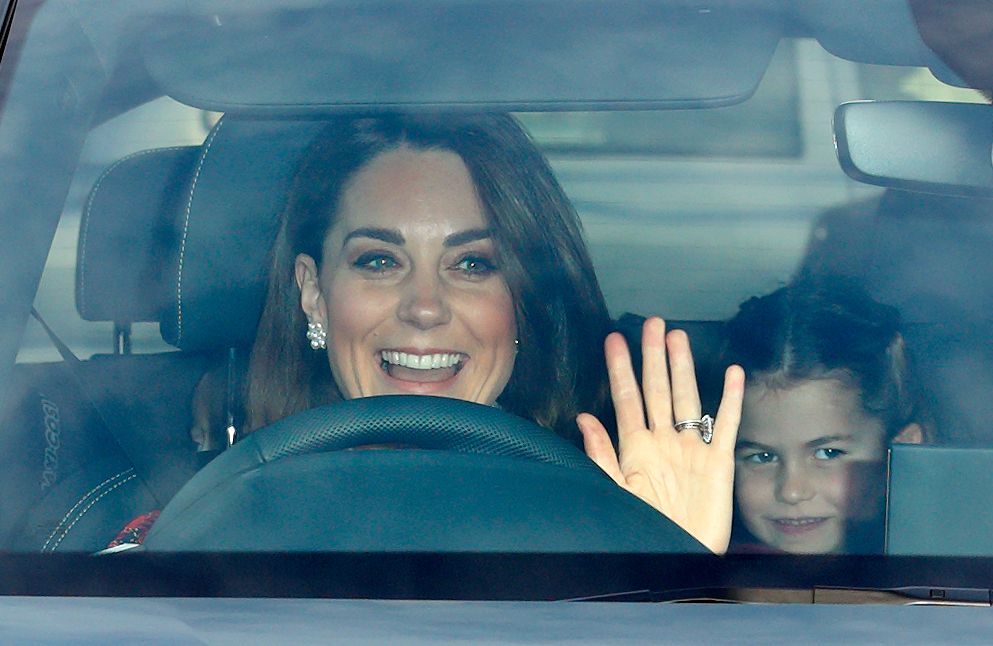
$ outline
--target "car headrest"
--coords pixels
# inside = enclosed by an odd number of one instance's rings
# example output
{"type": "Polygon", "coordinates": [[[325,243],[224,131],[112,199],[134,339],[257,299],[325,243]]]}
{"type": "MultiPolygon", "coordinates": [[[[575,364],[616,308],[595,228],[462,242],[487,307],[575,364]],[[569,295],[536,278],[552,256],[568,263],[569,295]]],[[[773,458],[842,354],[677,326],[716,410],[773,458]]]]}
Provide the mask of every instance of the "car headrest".
{"type": "Polygon", "coordinates": [[[888,190],[881,197],[829,210],[818,219],[804,262],[803,271],[815,274],[842,274],[861,279],[874,299],[898,308],[905,323],[955,324],[969,322],[993,323],[993,259],[988,252],[993,239],[993,200],[888,190]]]}
{"type": "Polygon", "coordinates": [[[321,121],[234,118],[224,117],[217,123],[201,147],[190,186],[176,222],[178,247],[167,289],[170,303],[160,323],[164,340],[186,351],[249,346],[253,341],[264,301],[271,247],[277,233],[279,221],[296,168],[303,151],[323,125],[321,121]]]}
{"type": "Polygon", "coordinates": [[[800,273],[847,275],[861,281],[874,299],[900,310],[904,338],[910,351],[937,430],[938,442],[963,446],[989,446],[993,437],[989,421],[993,413],[993,352],[988,341],[993,331],[993,260],[988,251],[993,241],[993,200],[888,190],[881,196],[824,212],[816,224],[800,273]]]}
{"type": "Polygon", "coordinates": [[[78,243],[75,292],[77,309],[82,319],[90,321],[111,321],[121,324],[158,320],[167,303],[166,294],[163,290],[162,272],[173,252],[173,224],[181,197],[186,191],[198,151],[195,145],[141,151],[121,159],[104,171],[92,189],[81,215],[78,243]]]}

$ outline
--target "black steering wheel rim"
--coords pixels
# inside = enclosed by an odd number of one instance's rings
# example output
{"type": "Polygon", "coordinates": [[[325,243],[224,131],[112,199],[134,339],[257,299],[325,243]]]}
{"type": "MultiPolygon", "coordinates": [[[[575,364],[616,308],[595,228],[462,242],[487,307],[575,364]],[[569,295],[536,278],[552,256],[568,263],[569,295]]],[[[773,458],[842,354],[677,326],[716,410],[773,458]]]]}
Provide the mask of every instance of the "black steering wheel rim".
{"type": "Polygon", "coordinates": [[[574,444],[535,423],[497,408],[451,398],[411,395],[390,395],[352,399],[310,409],[283,419],[246,437],[264,461],[317,452],[345,450],[362,446],[388,445],[466,453],[517,457],[577,469],[598,469],[574,444]]]}
{"type": "Polygon", "coordinates": [[[703,547],[650,506],[621,489],[575,446],[552,432],[502,410],[457,400],[422,396],[388,396],[340,402],[294,415],[248,436],[202,469],[166,506],[144,542],[150,551],[332,551],[389,552],[542,551],[695,552],[703,547]],[[393,449],[356,451],[346,450],[366,445],[388,445],[393,449]]]}

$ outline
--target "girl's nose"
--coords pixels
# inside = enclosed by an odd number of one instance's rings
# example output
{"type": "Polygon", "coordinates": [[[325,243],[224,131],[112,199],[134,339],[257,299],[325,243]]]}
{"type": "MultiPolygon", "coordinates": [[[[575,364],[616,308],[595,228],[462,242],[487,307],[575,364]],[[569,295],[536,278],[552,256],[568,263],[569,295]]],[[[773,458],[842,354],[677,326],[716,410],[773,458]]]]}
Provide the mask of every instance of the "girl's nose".
{"type": "Polygon", "coordinates": [[[811,499],[815,494],[815,488],[808,472],[803,466],[786,464],[779,473],[776,491],[778,501],[790,504],[796,504],[811,499]]]}
{"type": "Polygon", "coordinates": [[[401,288],[404,292],[401,297],[397,313],[398,318],[402,321],[419,329],[425,330],[449,322],[451,316],[444,285],[435,277],[412,274],[401,288]]]}

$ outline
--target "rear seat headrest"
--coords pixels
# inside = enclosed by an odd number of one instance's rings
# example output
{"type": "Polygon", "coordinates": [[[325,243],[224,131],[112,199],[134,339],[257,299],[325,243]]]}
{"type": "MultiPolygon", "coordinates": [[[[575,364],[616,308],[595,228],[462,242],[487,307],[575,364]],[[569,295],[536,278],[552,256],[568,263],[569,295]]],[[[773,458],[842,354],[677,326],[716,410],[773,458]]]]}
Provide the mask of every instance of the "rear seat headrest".
{"type": "Polygon", "coordinates": [[[874,299],[899,308],[904,322],[950,325],[972,321],[993,322],[993,261],[989,248],[993,239],[993,200],[932,195],[888,190],[881,197],[829,210],[818,219],[801,271],[816,274],[836,273],[861,279],[874,299]]]}
{"type": "Polygon", "coordinates": [[[163,270],[173,253],[173,224],[179,201],[185,193],[199,148],[194,145],[142,151],[121,159],[104,171],[92,190],[82,212],[78,242],[75,291],[77,311],[87,321],[111,321],[123,324],[158,320],[168,301],[162,285],[163,270]]]}
{"type": "Polygon", "coordinates": [[[324,123],[311,120],[260,120],[225,117],[218,122],[199,151],[189,188],[176,220],[178,247],[167,290],[170,303],[160,323],[164,340],[184,350],[197,350],[249,346],[253,341],[264,301],[270,250],[278,229],[279,220],[300,156],[324,123]]]}

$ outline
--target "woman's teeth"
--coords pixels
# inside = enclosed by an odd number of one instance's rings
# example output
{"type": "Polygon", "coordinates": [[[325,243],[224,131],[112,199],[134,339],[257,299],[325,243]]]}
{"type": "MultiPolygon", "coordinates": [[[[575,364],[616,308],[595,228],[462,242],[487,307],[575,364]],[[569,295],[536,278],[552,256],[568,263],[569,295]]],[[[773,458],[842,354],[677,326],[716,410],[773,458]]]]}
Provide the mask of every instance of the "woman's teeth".
{"type": "Polygon", "coordinates": [[[382,361],[387,364],[413,369],[422,370],[445,368],[449,368],[458,364],[462,361],[463,357],[462,353],[440,353],[421,355],[395,351],[383,350],[381,354],[382,361]]]}

